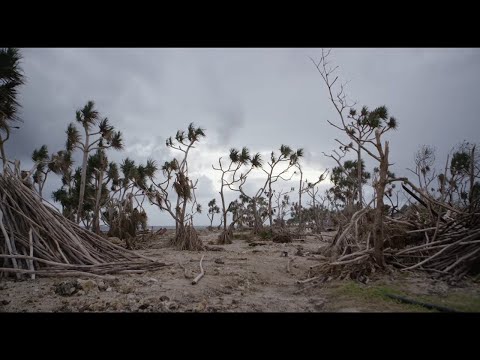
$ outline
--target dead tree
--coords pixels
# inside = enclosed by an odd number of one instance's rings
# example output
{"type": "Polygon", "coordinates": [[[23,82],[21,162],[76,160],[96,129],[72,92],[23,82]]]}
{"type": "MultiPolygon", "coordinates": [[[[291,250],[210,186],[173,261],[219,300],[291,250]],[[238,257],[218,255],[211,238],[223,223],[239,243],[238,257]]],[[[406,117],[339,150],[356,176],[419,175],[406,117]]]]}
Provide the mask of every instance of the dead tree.
{"type": "Polygon", "coordinates": [[[285,222],[284,218],[291,210],[287,208],[290,203],[290,198],[288,194],[292,193],[295,189],[291,187],[290,191],[286,191],[284,192],[282,188],[278,193],[274,190],[275,206],[274,212],[276,212],[276,225],[282,228],[285,226],[285,222]]]}
{"type": "MultiPolygon", "coordinates": [[[[388,131],[397,127],[397,119],[388,116],[388,112],[386,107],[382,106],[370,111],[365,105],[359,113],[352,107],[356,104],[349,104],[344,89],[345,84],[341,84],[338,88],[333,87],[339,78],[334,73],[338,67],[332,68],[329,64],[328,58],[330,51],[326,52],[322,49],[322,56],[318,63],[311,59],[321,76],[328,90],[329,98],[340,118],[340,126],[328,121],[328,123],[346,134],[360,149],[364,151],[379,163],[379,172],[378,181],[374,185],[376,193],[376,207],[375,222],[373,235],[375,250],[375,260],[380,267],[384,265],[383,247],[384,237],[384,201],[385,189],[388,183],[389,149],[389,141],[382,142],[382,135],[388,131]],[[359,127],[366,129],[361,133],[358,132],[359,127]],[[345,110],[350,109],[348,115],[345,110]],[[353,120],[348,123],[348,119],[353,120]]],[[[349,146],[336,139],[343,147],[351,147],[349,146]]]]}
{"type": "Polygon", "coordinates": [[[325,180],[328,172],[328,168],[320,175],[318,180],[314,183],[310,183],[306,178],[304,183],[303,180],[303,171],[300,162],[296,161],[295,165],[298,169],[300,174],[299,186],[298,199],[297,209],[298,217],[298,231],[300,234],[303,230],[302,202],[302,194],[307,192],[321,182],[325,180]]]}

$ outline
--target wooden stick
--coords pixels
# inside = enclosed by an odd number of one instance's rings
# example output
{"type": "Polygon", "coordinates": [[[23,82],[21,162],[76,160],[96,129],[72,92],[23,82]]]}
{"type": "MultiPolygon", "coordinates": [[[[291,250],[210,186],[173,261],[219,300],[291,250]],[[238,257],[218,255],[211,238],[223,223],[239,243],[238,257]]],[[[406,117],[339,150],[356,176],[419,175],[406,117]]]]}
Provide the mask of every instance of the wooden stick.
{"type": "Polygon", "coordinates": [[[315,276],[317,277],[308,278],[310,279],[301,280],[297,280],[297,284],[302,284],[310,282],[316,280],[320,278],[320,276],[315,276]]]}
{"type": "MultiPolygon", "coordinates": [[[[33,237],[32,230],[30,227],[29,234],[29,248],[30,252],[29,253],[30,257],[33,257],[33,237]]],[[[33,264],[33,260],[29,259],[28,261],[30,270],[35,271],[33,264]]],[[[31,274],[31,279],[34,280],[35,278],[35,273],[31,274]]]]}
{"type": "Polygon", "coordinates": [[[290,258],[287,263],[287,265],[286,269],[287,273],[290,273],[291,269],[290,271],[290,266],[291,262],[295,259],[294,258],[290,258]]]}
{"type": "Polygon", "coordinates": [[[476,250],[464,256],[459,258],[458,260],[448,267],[443,270],[446,272],[447,272],[452,269],[457,265],[466,259],[472,256],[478,252],[480,251],[480,248],[477,248],[476,250]]]}
{"type": "Polygon", "coordinates": [[[437,257],[442,253],[453,246],[460,242],[462,240],[458,240],[457,242],[450,244],[446,246],[441,250],[432,256],[414,265],[404,269],[402,270],[411,270],[420,266],[437,257]]]}
{"type": "Polygon", "coordinates": [[[197,284],[204,275],[205,274],[204,270],[202,266],[202,262],[205,255],[202,255],[202,257],[200,261],[200,269],[201,271],[199,275],[192,281],[192,285],[193,285],[197,284]]]}
{"type": "Polygon", "coordinates": [[[416,230],[407,231],[405,232],[409,234],[412,233],[422,232],[434,230],[438,227],[429,227],[431,228],[420,229],[416,230]]]}
{"type": "MultiPolygon", "coordinates": [[[[9,237],[3,223],[3,213],[1,209],[0,211],[0,226],[5,239],[5,241],[8,250],[11,255],[14,255],[13,252],[9,237]]],[[[15,258],[11,258],[14,269],[19,269],[17,262],[15,258]]],[[[17,278],[20,278],[20,274],[16,273],[17,278]]]]}
{"type": "Polygon", "coordinates": [[[184,277],[188,279],[192,278],[192,276],[188,275],[187,274],[187,270],[185,266],[180,262],[179,261],[179,265],[184,269],[184,277]]]}
{"type": "Polygon", "coordinates": [[[79,271],[63,272],[56,272],[41,270],[36,270],[33,272],[30,270],[22,269],[4,268],[0,268],[0,271],[10,272],[17,273],[23,273],[28,274],[35,273],[40,276],[51,277],[62,277],[83,276],[99,278],[104,279],[117,279],[113,276],[105,275],[100,275],[92,273],[79,271]]]}
{"type": "Polygon", "coordinates": [[[368,254],[367,254],[360,256],[360,257],[349,260],[343,261],[339,261],[330,263],[330,265],[343,265],[347,264],[352,263],[363,260],[369,257],[370,255],[368,254]]]}

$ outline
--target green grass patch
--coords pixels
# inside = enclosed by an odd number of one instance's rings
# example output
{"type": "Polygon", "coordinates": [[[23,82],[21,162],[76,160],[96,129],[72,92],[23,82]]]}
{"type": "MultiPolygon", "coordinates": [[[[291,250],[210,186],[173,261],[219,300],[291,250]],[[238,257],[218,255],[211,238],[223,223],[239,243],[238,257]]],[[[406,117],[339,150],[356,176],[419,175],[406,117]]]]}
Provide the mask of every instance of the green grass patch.
{"type": "Polygon", "coordinates": [[[399,311],[401,309],[410,311],[433,312],[437,312],[437,310],[432,310],[419,305],[401,303],[400,301],[388,297],[387,294],[402,296],[409,299],[449,308],[461,312],[480,312],[480,297],[471,294],[454,292],[448,293],[444,296],[428,295],[413,295],[402,290],[401,285],[390,286],[384,285],[364,285],[352,281],[348,281],[340,285],[335,291],[335,295],[358,300],[360,304],[378,306],[381,308],[384,304],[385,309],[395,311],[390,305],[395,305],[399,311]]]}
{"type": "Polygon", "coordinates": [[[410,296],[397,288],[384,285],[363,285],[352,281],[348,281],[335,290],[335,295],[353,299],[361,305],[368,308],[375,308],[383,310],[395,311],[399,310],[417,312],[431,312],[433,311],[418,305],[409,304],[405,304],[390,298],[386,295],[389,294],[403,296],[411,298],[410,296]]]}

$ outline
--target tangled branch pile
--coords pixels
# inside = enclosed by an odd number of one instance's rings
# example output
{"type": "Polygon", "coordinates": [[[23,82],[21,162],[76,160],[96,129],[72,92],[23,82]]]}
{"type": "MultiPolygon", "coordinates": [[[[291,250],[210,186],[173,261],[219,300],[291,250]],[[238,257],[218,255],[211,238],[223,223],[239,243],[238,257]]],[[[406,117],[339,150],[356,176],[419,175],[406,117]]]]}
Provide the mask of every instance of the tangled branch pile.
{"type": "Polygon", "coordinates": [[[406,232],[411,243],[416,238],[418,243],[418,233],[422,234],[422,240],[419,245],[407,247],[401,250],[388,249],[385,253],[386,258],[392,264],[406,270],[418,269],[443,274],[458,279],[463,277],[471,271],[478,271],[480,264],[480,214],[459,212],[448,220],[438,221],[435,227],[419,228],[412,230],[406,232]]]}
{"type": "Polygon", "coordinates": [[[160,268],[167,265],[129,251],[83,228],[62,216],[60,213],[41,202],[40,198],[18,178],[8,171],[0,177],[0,258],[2,262],[0,269],[0,278],[15,273],[18,279],[23,274],[29,274],[34,279],[35,275],[44,276],[75,276],[82,275],[102,277],[106,274],[117,273],[139,273],[160,268]]]}
{"type": "MultiPolygon", "coordinates": [[[[470,209],[462,210],[455,209],[445,204],[436,203],[438,213],[431,206],[427,209],[421,209],[415,205],[411,211],[399,217],[385,217],[385,225],[384,254],[386,264],[405,270],[411,270],[415,269],[439,274],[451,279],[457,280],[472,272],[478,272],[480,268],[480,214],[470,209]]],[[[374,251],[371,239],[373,230],[372,209],[366,208],[354,214],[349,223],[340,228],[332,243],[322,250],[323,255],[328,256],[329,261],[315,268],[315,272],[358,279],[375,271],[378,267],[373,258],[374,251]]]]}

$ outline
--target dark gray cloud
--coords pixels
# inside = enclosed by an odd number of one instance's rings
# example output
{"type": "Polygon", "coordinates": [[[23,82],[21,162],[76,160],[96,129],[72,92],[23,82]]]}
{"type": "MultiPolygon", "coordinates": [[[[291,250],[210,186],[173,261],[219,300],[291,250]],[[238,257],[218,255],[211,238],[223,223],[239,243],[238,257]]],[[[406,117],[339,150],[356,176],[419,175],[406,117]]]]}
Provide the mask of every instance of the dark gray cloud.
{"type": "MultiPolygon", "coordinates": [[[[339,146],[333,139],[345,139],[344,135],[327,124],[326,120],[339,121],[328,99],[326,89],[308,56],[319,58],[321,49],[306,49],[23,49],[24,59],[23,66],[28,79],[21,91],[22,115],[24,121],[20,130],[16,130],[6,147],[7,155],[20,159],[26,168],[33,149],[46,143],[53,152],[61,149],[65,142],[65,129],[75,118],[75,111],[91,99],[96,101],[99,111],[124,133],[126,150],[120,153],[111,151],[110,158],[116,162],[128,156],[141,163],[152,157],[160,163],[177,155],[165,148],[165,139],[192,122],[206,129],[207,136],[192,154],[191,172],[200,179],[198,196],[205,208],[209,199],[217,195],[218,175],[210,167],[221,155],[227,155],[230,147],[248,146],[253,153],[259,151],[266,154],[284,144],[305,148],[305,165],[309,177],[314,177],[326,168],[332,168],[336,164],[321,154],[339,146]]],[[[408,174],[404,168],[412,166],[413,155],[420,144],[428,144],[437,146],[438,167],[442,166],[451,147],[463,140],[478,142],[479,127],[477,117],[480,89],[480,49],[355,49],[332,49],[332,59],[339,67],[339,76],[349,82],[347,89],[350,98],[371,108],[385,104],[399,121],[399,130],[389,135],[393,170],[398,174],[408,174]]],[[[149,213],[153,224],[172,223],[166,215],[151,207],[149,213]]],[[[59,185],[59,180],[52,177],[45,190],[50,191],[59,185]]],[[[262,181],[253,179],[249,186],[254,190],[262,181]]],[[[203,213],[195,223],[204,224],[208,221],[203,213]]],[[[233,199],[238,194],[228,193],[228,200],[233,199]]],[[[375,162],[368,160],[367,165],[371,168],[375,162]]]]}

